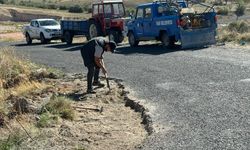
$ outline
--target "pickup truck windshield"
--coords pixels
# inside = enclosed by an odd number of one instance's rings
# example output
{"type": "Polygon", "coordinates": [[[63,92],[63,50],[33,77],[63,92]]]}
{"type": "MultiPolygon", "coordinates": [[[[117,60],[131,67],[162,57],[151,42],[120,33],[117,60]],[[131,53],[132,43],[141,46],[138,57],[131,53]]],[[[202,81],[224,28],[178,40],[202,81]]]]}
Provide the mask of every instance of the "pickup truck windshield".
{"type": "Polygon", "coordinates": [[[41,27],[42,26],[56,26],[60,24],[56,21],[54,20],[45,20],[43,21],[39,21],[41,27]]]}

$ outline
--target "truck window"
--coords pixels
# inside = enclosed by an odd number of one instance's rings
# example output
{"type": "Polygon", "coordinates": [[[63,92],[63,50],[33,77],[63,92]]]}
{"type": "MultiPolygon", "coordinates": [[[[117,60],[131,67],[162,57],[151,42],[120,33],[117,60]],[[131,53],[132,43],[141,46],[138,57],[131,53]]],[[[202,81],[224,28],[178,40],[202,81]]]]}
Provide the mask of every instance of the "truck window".
{"type": "Polygon", "coordinates": [[[164,11],[164,7],[162,6],[158,6],[158,16],[162,16],[164,11]]]}
{"type": "Polygon", "coordinates": [[[148,19],[152,18],[152,12],[150,7],[146,8],[145,9],[145,14],[144,18],[148,19]]]}
{"type": "Polygon", "coordinates": [[[98,13],[98,5],[94,5],[93,8],[93,15],[97,15],[98,13]]]}
{"type": "Polygon", "coordinates": [[[39,24],[36,20],[34,23],[34,27],[39,27],[39,24]]]}
{"type": "Polygon", "coordinates": [[[99,14],[103,14],[103,5],[99,5],[99,14]]]}
{"type": "Polygon", "coordinates": [[[113,4],[113,7],[114,15],[124,16],[125,15],[124,12],[124,8],[122,4],[113,4]]]}
{"type": "Polygon", "coordinates": [[[104,13],[107,14],[111,14],[112,13],[111,6],[110,4],[105,4],[104,7],[104,13]]]}
{"type": "Polygon", "coordinates": [[[30,25],[33,27],[34,27],[34,21],[31,21],[30,25]]]}
{"type": "Polygon", "coordinates": [[[143,8],[138,8],[137,12],[136,19],[141,18],[143,18],[143,14],[144,14],[143,8]]]}

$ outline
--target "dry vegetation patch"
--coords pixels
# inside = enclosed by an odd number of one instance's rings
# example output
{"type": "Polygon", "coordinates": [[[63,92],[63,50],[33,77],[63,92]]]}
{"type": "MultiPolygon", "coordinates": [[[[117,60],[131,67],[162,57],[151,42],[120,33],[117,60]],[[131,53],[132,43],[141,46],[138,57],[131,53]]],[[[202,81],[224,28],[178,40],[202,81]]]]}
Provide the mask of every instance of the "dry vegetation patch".
{"type": "Polygon", "coordinates": [[[236,42],[243,45],[248,44],[250,41],[250,29],[249,22],[247,21],[239,21],[231,23],[228,26],[224,27],[220,27],[218,31],[219,32],[218,37],[220,42],[236,42]]]}
{"type": "MultiPolygon", "coordinates": [[[[81,74],[72,74],[62,75],[57,73],[51,72],[51,69],[43,69],[23,59],[16,57],[13,49],[9,48],[0,49],[0,79],[1,83],[0,88],[1,95],[0,104],[0,149],[97,149],[95,150],[106,149],[114,150],[121,149],[133,149],[139,145],[146,137],[147,133],[142,123],[141,114],[130,109],[130,107],[125,107],[125,94],[124,87],[113,80],[110,81],[112,90],[108,93],[108,88],[100,88],[96,87],[97,94],[86,94],[86,77],[81,74]]],[[[105,81],[102,77],[101,82],[105,81]]]]}

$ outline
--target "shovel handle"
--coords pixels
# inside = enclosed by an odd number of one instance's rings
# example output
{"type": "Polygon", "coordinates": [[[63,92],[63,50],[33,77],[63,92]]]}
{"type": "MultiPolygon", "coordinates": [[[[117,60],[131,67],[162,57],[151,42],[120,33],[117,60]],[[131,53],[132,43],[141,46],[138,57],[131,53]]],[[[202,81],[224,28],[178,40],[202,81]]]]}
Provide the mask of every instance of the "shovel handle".
{"type": "Polygon", "coordinates": [[[104,75],[107,80],[108,76],[106,72],[104,75]]]}

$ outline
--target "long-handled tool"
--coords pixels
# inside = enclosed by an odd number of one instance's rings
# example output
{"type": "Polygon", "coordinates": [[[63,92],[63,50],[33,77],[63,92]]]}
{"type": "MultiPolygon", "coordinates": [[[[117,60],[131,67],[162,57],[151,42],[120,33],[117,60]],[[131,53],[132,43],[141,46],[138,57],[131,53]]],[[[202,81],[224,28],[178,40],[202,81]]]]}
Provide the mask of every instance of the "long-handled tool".
{"type": "Polygon", "coordinates": [[[103,107],[97,108],[89,108],[76,106],[73,108],[79,109],[88,110],[92,110],[93,111],[102,113],[103,111],[103,107]]]}
{"type": "Polygon", "coordinates": [[[106,72],[105,77],[107,84],[107,86],[109,89],[110,92],[111,90],[108,77],[107,73],[106,72]]]}

